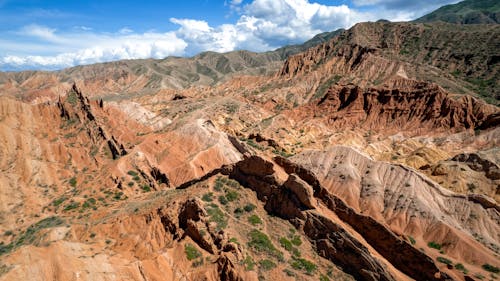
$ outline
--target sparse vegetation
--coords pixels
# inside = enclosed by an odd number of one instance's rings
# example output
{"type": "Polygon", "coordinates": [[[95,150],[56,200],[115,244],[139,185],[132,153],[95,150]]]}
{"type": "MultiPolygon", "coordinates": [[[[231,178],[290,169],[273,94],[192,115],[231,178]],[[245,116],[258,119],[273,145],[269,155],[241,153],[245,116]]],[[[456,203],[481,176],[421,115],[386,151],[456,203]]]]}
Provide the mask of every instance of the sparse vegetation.
{"type": "Polygon", "coordinates": [[[58,217],[54,216],[43,219],[36,223],[30,226],[23,232],[12,242],[6,245],[4,244],[0,244],[0,255],[7,253],[20,246],[28,244],[35,244],[36,240],[40,237],[38,233],[41,230],[49,228],[57,227],[62,225],[66,222],[58,217]]]}
{"type": "Polygon", "coordinates": [[[210,204],[207,208],[207,212],[210,217],[209,221],[214,222],[217,224],[217,230],[219,230],[223,229],[228,226],[227,225],[227,220],[224,215],[224,213],[220,210],[218,206],[214,204],[210,204]]]}
{"type": "Polygon", "coordinates": [[[444,257],[440,257],[442,256],[438,257],[437,258],[436,260],[441,263],[447,264],[448,265],[452,265],[453,263],[452,261],[444,257]]]}
{"type": "Polygon", "coordinates": [[[223,205],[229,204],[228,203],[229,201],[227,199],[224,195],[220,195],[218,198],[218,201],[223,205]]]}
{"type": "Polygon", "coordinates": [[[133,177],[138,176],[138,173],[132,170],[130,170],[126,173],[129,175],[133,177]]]}
{"type": "Polygon", "coordinates": [[[284,237],[281,237],[279,240],[280,244],[284,249],[288,251],[292,251],[293,247],[292,243],[291,242],[291,241],[284,237]]]}
{"type": "Polygon", "coordinates": [[[485,270],[492,273],[500,273],[500,268],[497,267],[489,264],[484,264],[483,263],[482,268],[485,270]]]}
{"type": "Polygon", "coordinates": [[[263,252],[277,257],[282,260],[282,253],[275,248],[275,247],[267,235],[263,233],[258,230],[254,229],[249,233],[250,241],[248,242],[248,246],[258,252],[263,252]]]}
{"type": "Polygon", "coordinates": [[[61,197],[56,199],[52,201],[52,205],[56,207],[60,205],[66,200],[67,200],[67,198],[63,196],[61,197]]]}
{"type": "Polygon", "coordinates": [[[143,192],[150,192],[151,191],[151,187],[148,185],[143,185],[142,188],[143,192]]]}
{"type": "Polygon", "coordinates": [[[337,83],[342,77],[338,75],[334,75],[336,76],[330,78],[325,82],[320,85],[316,91],[316,92],[313,97],[315,99],[323,97],[328,89],[333,85],[337,83]]]}
{"type": "Polygon", "coordinates": [[[441,250],[442,246],[442,245],[437,243],[433,241],[432,241],[428,243],[428,247],[433,248],[439,250],[441,250]]]}
{"type": "Polygon", "coordinates": [[[71,202],[64,207],[63,211],[68,211],[79,208],[80,207],[80,203],[79,202],[75,202],[73,201],[71,202]]]}
{"type": "Polygon", "coordinates": [[[249,256],[247,255],[243,262],[243,263],[245,266],[245,270],[250,271],[254,269],[255,263],[251,256],[249,256]]]}
{"type": "Polygon", "coordinates": [[[290,263],[293,268],[299,270],[305,270],[308,275],[312,275],[315,271],[317,268],[317,266],[313,263],[305,259],[301,258],[296,258],[294,257],[290,263]]]}
{"type": "Polygon", "coordinates": [[[414,245],[416,244],[416,240],[411,236],[408,237],[408,238],[411,244],[414,245]]]}
{"type": "Polygon", "coordinates": [[[468,271],[463,264],[459,263],[458,263],[456,264],[455,265],[455,269],[456,269],[463,272],[465,274],[469,273],[468,272],[468,271]]]}
{"type": "Polygon", "coordinates": [[[227,191],[225,196],[228,201],[231,202],[237,200],[239,195],[238,192],[232,190],[228,190],[230,191],[227,191]]]}
{"type": "Polygon", "coordinates": [[[212,202],[213,200],[213,193],[211,192],[207,193],[206,193],[202,196],[202,200],[206,202],[212,202]]]}
{"type": "Polygon", "coordinates": [[[69,183],[72,187],[76,187],[77,183],[77,181],[76,177],[72,177],[69,181],[69,183]]]}
{"type": "Polygon", "coordinates": [[[244,210],[247,212],[250,212],[256,209],[256,206],[253,204],[250,203],[244,206],[244,210]]]}
{"type": "Polygon", "coordinates": [[[253,225],[255,225],[262,224],[262,220],[256,215],[250,215],[252,216],[248,217],[248,221],[253,225]]]}
{"type": "Polygon", "coordinates": [[[201,254],[196,247],[188,243],[185,246],[185,253],[188,260],[190,260],[190,261],[198,258],[201,257],[201,254]]]}
{"type": "Polygon", "coordinates": [[[266,259],[259,261],[260,268],[265,271],[271,270],[272,269],[276,267],[276,264],[270,260],[269,259],[266,259]]]}

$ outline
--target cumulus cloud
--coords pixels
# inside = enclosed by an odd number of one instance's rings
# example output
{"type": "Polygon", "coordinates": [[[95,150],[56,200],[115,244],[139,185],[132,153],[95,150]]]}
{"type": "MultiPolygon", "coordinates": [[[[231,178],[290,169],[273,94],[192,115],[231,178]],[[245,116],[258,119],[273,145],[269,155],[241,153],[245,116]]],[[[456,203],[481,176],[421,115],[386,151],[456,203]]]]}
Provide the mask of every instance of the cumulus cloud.
{"type": "MultiPolygon", "coordinates": [[[[175,30],[163,33],[157,32],[137,33],[127,26],[114,33],[99,33],[84,27],[77,28],[70,32],[63,32],[53,28],[34,24],[23,27],[15,33],[22,38],[21,42],[0,40],[0,69],[55,69],[77,65],[123,59],[152,58],[162,58],[169,55],[190,56],[203,51],[211,51],[224,52],[243,49],[254,51],[267,51],[289,44],[301,43],[319,33],[349,27],[360,21],[372,21],[381,18],[392,20],[409,20],[416,14],[413,10],[392,7],[403,6],[410,7],[409,2],[415,3],[419,1],[389,0],[352,0],[356,7],[378,5],[378,9],[360,10],[344,5],[325,5],[306,0],[256,0],[246,3],[241,0],[226,0],[226,4],[233,13],[237,13],[237,21],[212,27],[207,21],[184,18],[171,18],[170,22],[178,26],[175,30]]],[[[429,0],[437,5],[454,1],[450,0],[429,0]]]]}
{"type": "Polygon", "coordinates": [[[37,55],[28,55],[24,56],[12,55],[8,55],[0,58],[0,66],[10,69],[21,69],[25,68],[42,69],[57,69],[79,65],[126,59],[151,58],[163,58],[170,55],[182,55],[187,45],[184,41],[176,37],[174,33],[153,33],[122,35],[108,35],[80,34],[80,36],[61,36],[63,42],[72,42],[72,44],[67,44],[67,49],[78,49],[73,52],[64,52],[59,54],[43,56],[37,55]],[[85,49],[77,47],[88,45],[85,49]],[[96,43],[96,47],[91,45],[96,43]]]}
{"type": "MultiPolygon", "coordinates": [[[[208,50],[222,52],[240,49],[246,49],[254,51],[265,51],[280,47],[287,44],[301,43],[319,33],[352,26],[354,23],[364,20],[373,20],[374,16],[352,10],[347,5],[335,6],[328,6],[310,2],[306,0],[255,0],[241,8],[242,13],[236,23],[212,27],[206,22],[186,19],[170,19],[174,23],[180,25],[179,29],[175,32],[177,36],[188,43],[187,53],[191,54],[208,50]]],[[[241,0],[236,3],[241,4],[241,0]]]]}

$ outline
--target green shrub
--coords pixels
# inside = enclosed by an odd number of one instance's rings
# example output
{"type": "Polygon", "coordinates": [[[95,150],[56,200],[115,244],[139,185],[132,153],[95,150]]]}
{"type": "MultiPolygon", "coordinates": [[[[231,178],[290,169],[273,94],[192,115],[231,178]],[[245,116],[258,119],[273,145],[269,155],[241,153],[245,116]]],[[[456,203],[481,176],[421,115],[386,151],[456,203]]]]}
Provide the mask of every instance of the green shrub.
{"type": "Polygon", "coordinates": [[[234,214],[238,215],[238,216],[242,214],[243,214],[244,210],[241,208],[239,207],[234,210],[234,214]]]}
{"type": "Polygon", "coordinates": [[[210,218],[209,221],[211,222],[215,222],[217,225],[216,229],[218,231],[225,228],[227,225],[227,220],[224,215],[224,213],[220,210],[218,206],[214,204],[210,204],[206,209],[208,214],[210,218]]]}
{"type": "Polygon", "coordinates": [[[187,257],[187,259],[191,261],[192,260],[196,259],[202,256],[201,254],[196,247],[188,243],[185,246],[185,253],[187,257]]]}
{"type": "Polygon", "coordinates": [[[412,236],[407,237],[409,238],[411,244],[414,245],[415,245],[416,241],[412,236]]]}
{"type": "Polygon", "coordinates": [[[63,210],[64,211],[69,211],[74,209],[78,209],[76,208],[80,207],[80,203],[78,202],[71,202],[65,206],[63,210]]]}
{"type": "Polygon", "coordinates": [[[127,173],[129,175],[134,177],[139,175],[138,174],[138,173],[132,170],[129,170],[127,173]]]}
{"type": "Polygon", "coordinates": [[[151,187],[148,185],[143,185],[142,188],[143,191],[146,192],[150,192],[151,191],[151,187]]]}
{"type": "Polygon", "coordinates": [[[63,196],[64,197],[61,197],[57,199],[53,200],[52,205],[56,207],[63,203],[66,199],[67,201],[67,198],[63,196]]]}
{"type": "Polygon", "coordinates": [[[432,241],[428,243],[428,247],[433,248],[439,250],[441,250],[442,246],[442,245],[432,241]]]}
{"type": "Polygon", "coordinates": [[[320,274],[320,281],[330,281],[330,280],[327,276],[322,274],[321,276],[320,274]]]}
{"type": "Polygon", "coordinates": [[[284,237],[282,237],[279,239],[280,245],[288,251],[292,251],[293,247],[292,243],[291,242],[291,241],[284,237]]]}
{"type": "Polygon", "coordinates": [[[302,243],[300,236],[296,235],[295,235],[291,241],[292,244],[296,246],[300,246],[302,243]]]}
{"type": "Polygon", "coordinates": [[[243,262],[245,266],[245,270],[249,271],[254,269],[255,263],[251,256],[248,256],[248,254],[243,262]]]}
{"type": "Polygon", "coordinates": [[[215,182],[214,189],[214,190],[218,191],[222,191],[222,189],[224,185],[224,178],[222,177],[218,177],[215,182]]]}
{"type": "Polygon", "coordinates": [[[213,197],[213,193],[211,192],[207,193],[206,193],[202,196],[202,200],[206,202],[212,202],[213,200],[212,195],[213,197]]]}
{"type": "Polygon", "coordinates": [[[317,268],[317,267],[315,264],[305,259],[301,258],[296,258],[294,257],[291,262],[291,266],[295,269],[300,270],[305,270],[307,274],[311,275],[311,273],[312,275],[317,268]]]}
{"type": "Polygon", "coordinates": [[[136,184],[134,182],[130,181],[130,183],[129,181],[127,185],[130,187],[134,186],[136,184]]]}
{"type": "Polygon", "coordinates": [[[251,215],[253,216],[248,217],[248,221],[253,225],[262,224],[262,220],[256,215],[251,215]]]}
{"type": "Polygon", "coordinates": [[[230,202],[234,201],[238,199],[238,193],[235,191],[234,191],[231,190],[226,193],[226,199],[230,202]]]}
{"type": "Polygon", "coordinates": [[[258,252],[263,252],[275,256],[279,258],[282,258],[282,253],[277,250],[267,235],[259,231],[259,230],[254,229],[249,233],[250,241],[248,242],[248,246],[258,252]]]}
{"type": "Polygon", "coordinates": [[[225,196],[222,195],[218,197],[218,201],[223,205],[225,205],[229,202],[228,201],[225,196]]]}
{"type": "Polygon", "coordinates": [[[468,271],[464,266],[464,265],[460,263],[456,263],[458,264],[455,264],[455,269],[462,271],[465,275],[466,273],[467,275],[468,271]]]}
{"type": "Polygon", "coordinates": [[[489,272],[496,273],[500,273],[500,269],[498,267],[488,264],[484,264],[483,263],[482,268],[485,270],[489,272]]]}
{"type": "Polygon", "coordinates": [[[255,208],[256,210],[256,206],[250,203],[244,206],[244,210],[247,212],[250,212],[254,210],[255,208]]]}
{"type": "Polygon", "coordinates": [[[276,264],[270,260],[269,259],[266,259],[259,261],[260,268],[265,271],[271,270],[272,269],[276,267],[276,264]]]}
{"type": "Polygon", "coordinates": [[[43,229],[51,228],[61,226],[66,222],[64,220],[58,217],[53,216],[43,219],[36,223],[28,227],[25,231],[20,233],[20,234],[14,241],[9,244],[5,245],[0,243],[0,255],[7,253],[20,246],[28,244],[34,244],[38,237],[39,237],[38,232],[43,229]]]}
{"type": "Polygon", "coordinates": [[[437,257],[437,261],[448,265],[452,265],[452,261],[444,257],[437,257]]]}
{"type": "Polygon", "coordinates": [[[287,276],[293,277],[297,275],[291,270],[289,269],[284,269],[283,272],[287,274],[287,276]]]}
{"type": "Polygon", "coordinates": [[[76,187],[77,183],[77,181],[76,177],[72,177],[69,181],[69,183],[72,187],[76,187]]]}

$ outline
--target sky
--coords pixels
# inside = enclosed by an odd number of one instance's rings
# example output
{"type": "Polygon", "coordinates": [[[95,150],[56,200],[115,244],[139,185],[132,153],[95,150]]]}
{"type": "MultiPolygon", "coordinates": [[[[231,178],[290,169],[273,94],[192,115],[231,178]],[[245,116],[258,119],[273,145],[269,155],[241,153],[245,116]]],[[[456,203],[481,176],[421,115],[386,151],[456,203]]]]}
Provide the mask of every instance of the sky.
{"type": "Polygon", "coordinates": [[[355,23],[384,19],[395,21],[409,21],[428,13],[443,5],[454,3],[458,0],[259,0],[159,0],[155,1],[103,0],[45,0],[0,0],[0,71],[27,70],[55,70],[73,66],[126,59],[154,58],[159,59],[169,56],[192,56],[204,51],[226,52],[235,50],[268,51],[287,45],[303,43],[318,33],[352,27],[355,23]]]}

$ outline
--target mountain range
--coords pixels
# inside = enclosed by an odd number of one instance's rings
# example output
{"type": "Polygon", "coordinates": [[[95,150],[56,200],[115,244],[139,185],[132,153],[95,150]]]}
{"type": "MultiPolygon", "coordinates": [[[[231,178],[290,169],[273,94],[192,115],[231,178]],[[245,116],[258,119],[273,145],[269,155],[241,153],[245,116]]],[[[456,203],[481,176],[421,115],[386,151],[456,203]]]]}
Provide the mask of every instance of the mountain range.
{"type": "Polygon", "coordinates": [[[500,108],[500,30],[497,1],[466,1],[439,9],[413,22],[376,21],[357,24],[350,28],[319,34],[301,45],[287,46],[265,53],[238,51],[223,53],[205,52],[190,58],[170,57],[160,60],[130,60],[74,67],[57,71],[0,72],[0,280],[426,280],[496,280],[500,272],[500,108]]]}

